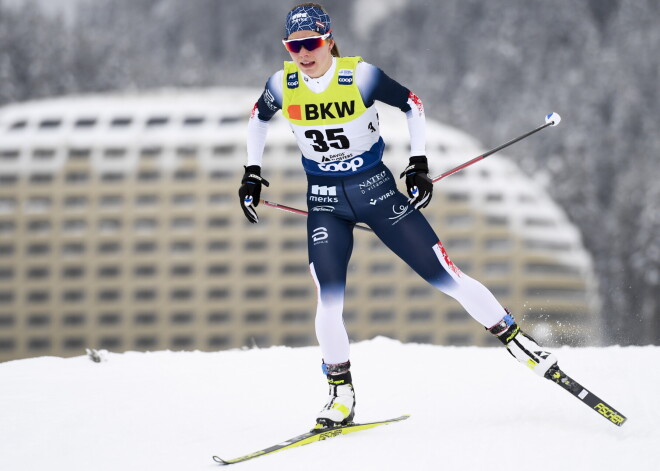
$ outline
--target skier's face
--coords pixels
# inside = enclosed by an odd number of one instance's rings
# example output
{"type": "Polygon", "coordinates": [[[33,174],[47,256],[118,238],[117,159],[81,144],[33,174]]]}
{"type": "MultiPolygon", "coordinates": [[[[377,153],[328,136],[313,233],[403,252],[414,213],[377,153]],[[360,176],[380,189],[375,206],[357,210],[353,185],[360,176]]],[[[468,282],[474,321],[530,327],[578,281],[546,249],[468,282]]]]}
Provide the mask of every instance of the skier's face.
{"type": "MultiPolygon", "coordinates": [[[[333,39],[326,39],[321,46],[310,51],[303,46],[298,53],[289,51],[290,56],[300,70],[312,78],[316,78],[322,76],[330,67],[332,63],[332,59],[331,50],[334,44],[333,39]]],[[[297,31],[289,36],[287,40],[301,39],[306,38],[320,36],[319,34],[313,31],[297,31]]]]}

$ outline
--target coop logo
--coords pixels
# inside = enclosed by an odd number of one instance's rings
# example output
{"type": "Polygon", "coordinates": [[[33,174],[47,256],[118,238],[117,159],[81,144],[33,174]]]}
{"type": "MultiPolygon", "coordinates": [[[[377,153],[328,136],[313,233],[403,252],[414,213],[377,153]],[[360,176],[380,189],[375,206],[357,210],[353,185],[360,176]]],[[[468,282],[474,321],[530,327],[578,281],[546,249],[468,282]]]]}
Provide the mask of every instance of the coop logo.
{"type": "Polygon", "coordinates": [[[328,163],[324,163],[318,164],[319,170],[326,172],[346,172],[350,171],[355,172],[364,165],[364,161],[361,157],[357,157],[351,160],[336,162],[328,163]]]}
{"type": "Polygon", "coordinates": [[[335,196],[337,195],[336,186],[328,186],[312,185],[311,190],[311,195],[309,196],[309,200],[314,202],[323,203],[338,203],[339,199],[335,196]]]}
{"type": "Polygon", "coordinates": [[[287,86],[289,89],[293,89],[298,87],[299,85],[298,72],[294,72],[287,75],[287,86]]]}
{"type": "Polygon", "coordinates": [[[338,75],[338,83],[341,85],[349,85],[353,84],[353,70],[349,69],[340,69],[338,75]]]}
{"type": "Polygon", "coordinates": [[[312,232],[311,237],[314,244],[315,245],[317,245],[323,243],[328,243],[327,238],[328,240],[329,234],[328,236],[327,228],[323,227],[316,227],[312,232]]]}

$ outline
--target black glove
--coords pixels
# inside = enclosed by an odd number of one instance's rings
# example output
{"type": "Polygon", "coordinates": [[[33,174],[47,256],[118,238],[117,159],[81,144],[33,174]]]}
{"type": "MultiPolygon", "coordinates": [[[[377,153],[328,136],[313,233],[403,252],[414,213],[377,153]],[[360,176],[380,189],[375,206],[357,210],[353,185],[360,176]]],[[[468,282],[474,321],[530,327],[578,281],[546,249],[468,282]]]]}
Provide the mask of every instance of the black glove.
{"type": "Polygon", "coordinates": [[[408,195],[410,196],[409,203],[417,209],[425,208],[429,203],[431,199],[433,190],[433,183],[431,179],[428,175],[428,165],[426,156],[414,156],[409,158],[409,166],[401,173],[400,178],[406,177],[405,183],[407,188],[408,195]]]}
{"type": "Polygon", "coordinates": [[[262,184],[268,187],[269,186],[269,182],[260,176],[261,167],[257,165],[246,166],[244,175],[241,181],[241,185],[238,192],[240,200],[241,207],[247,219],[252,223],[258,223],[258,216],[254,208],[259,205],[262,184]]]}

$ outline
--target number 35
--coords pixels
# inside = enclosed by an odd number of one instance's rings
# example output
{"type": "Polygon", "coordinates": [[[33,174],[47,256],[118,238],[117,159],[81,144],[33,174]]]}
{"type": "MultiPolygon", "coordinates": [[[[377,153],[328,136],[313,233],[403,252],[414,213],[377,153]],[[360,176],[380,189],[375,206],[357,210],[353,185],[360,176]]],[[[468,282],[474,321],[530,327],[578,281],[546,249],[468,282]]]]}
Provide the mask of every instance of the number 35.
{"type": "Polygon", "coordinates": [[[305,137],[311,139],[315,142],[312,146],[315,151],[320,152],[327,152],[330,148],[330,147],[338,149],[347,149],[350,145],[349,139],[343,134],[344,130],[343,128],[337,128],[333,129],[326,129],[325,134],[319,130],[309,130],[305,132],[305,137]]]}

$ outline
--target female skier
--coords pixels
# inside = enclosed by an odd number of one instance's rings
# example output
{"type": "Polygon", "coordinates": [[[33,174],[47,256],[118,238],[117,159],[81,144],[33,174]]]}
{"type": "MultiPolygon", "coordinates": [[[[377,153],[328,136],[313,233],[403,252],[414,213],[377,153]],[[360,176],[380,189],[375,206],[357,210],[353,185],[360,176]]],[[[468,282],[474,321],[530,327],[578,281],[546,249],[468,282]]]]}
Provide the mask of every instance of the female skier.
{"type": "Polygon", "coordinates": [[[469,314],[503,342],[515,358],[542,376],[557,361],[553,354],[546,352],[517,326],[512,316],[498,302],[488,289],[462,272],[452,263],[435,232],[420,211],[430,203],[434,185],[429,177],[425,146],[425,118],[423,104],[415,94],[360,57],[341,57],[333,37],[330,17],[321,5],[304,3],[293,8],[286,17],[284,44],[291,58],[282,69],[271,76],[253,109],[248,125],[247,162],[239,191],[241,207],[250,223],[258,223],[258,217],[254,208],[258,205],[262,185],[270,185],[261,175],[262,158],[269,121],[279,109],[290,124],[302,154],[302,163],[308,179],[307,202],[309,214],[307,222],[309,265],[318,293],[315,327],[323,357],[322,367],[330,386],[330,397],[316,419],[318,429],[352,422],[355,412],[355,396],[349,361],[349,340],[342,317],[347,269],[353,245],[352,231],[357,222],[366,223],[386,245],[424,279],[436,288],[459,301],[469,314]],[[394,176],[382,161],[384,142],[380,135],[375,100],[397,107],[406,114],[411,143],[409,164],[402,173],[409,198],[397,190],[394,176]]]}

